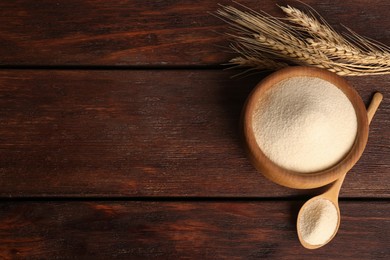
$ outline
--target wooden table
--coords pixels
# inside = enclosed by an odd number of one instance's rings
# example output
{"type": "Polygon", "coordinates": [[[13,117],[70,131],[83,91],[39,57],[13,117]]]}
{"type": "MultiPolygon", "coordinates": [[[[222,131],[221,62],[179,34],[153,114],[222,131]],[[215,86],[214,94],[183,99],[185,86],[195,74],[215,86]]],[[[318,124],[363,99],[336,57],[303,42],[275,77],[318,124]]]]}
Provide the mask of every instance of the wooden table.
{"type": "MultiPolygon", "coordinates": [[[[382,92],[385,98],[370,127],[369,142],[361,159],[348,175],[341,191],[342,223],[337,237],[326,247],[313,251],[306,250],[298,242],[295,228],[296,214],[305,200],[319,193],[321,189],[307,191],[284,188],[267,180],[250,165],[240,142],[238,127],[240,111],[249,92],[265,74],[237,80],[229,77],[237,72],[223,70],[221,65],[234,55],[222,50],[228,40],[219,33],[227,29],[225,24],[208,14],[218,7],[213,1],[70,0],[48,1],[17,0],[0,1],[0,259],[175,259],[180,258],[203,259],[252,259],[263,258],[286,259],[389,259],[390,255],[390,101],[390,76],[348,77],[348,81],[354,86],[367,105],[374,91],[382,92]]],[[[307,1],[337,29],[341,29],[340,23],[359,33],[390,45],[390,3],[385,0],[333,1],[307,1]]],[[[274,1],[247,1],[241,2],[255,9],[281,15],[274,1]]],[[[280,0],[279,4],[300,4],[280,0]]],[[[220,0],[225,5],[231,1],[220,0]]]]}

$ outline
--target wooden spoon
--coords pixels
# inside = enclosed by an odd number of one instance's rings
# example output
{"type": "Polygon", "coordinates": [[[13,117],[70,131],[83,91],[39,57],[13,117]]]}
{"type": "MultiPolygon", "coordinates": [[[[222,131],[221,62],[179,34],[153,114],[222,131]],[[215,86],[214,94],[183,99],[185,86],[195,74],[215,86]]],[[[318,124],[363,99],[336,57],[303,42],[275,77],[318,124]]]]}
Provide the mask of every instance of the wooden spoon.
{"type": "MultiPolygon", "coordinates": [[[[325,245],[333,239],[337,232],[339,228],[340,222],[340,212],[338,202],[339,192],[347,172],[345,174],[335,181],[326,192],[311,199],[306,202],[302,207],[299,212],[297,220],[297,231],[299,239],[301,243],[305,248],[312,249],[316,249],[321,247],[325,245]],[[301,232],[301,224],[305,222],[307,217],[315,218],[317,216],[310,216],[311,212],[305,212],[311,204],[315,202],[320,199],[324,199],[330,201],[335,208],[337,215],[337,223],[334,228],[333,232],[325,242],[321,244],[311,244],[305,241],[301,232]]],[[[371,102],[367,110],[368,123],[370,123],[373,117],[383,98],[382,93],[375,93],[371,102]]]]}

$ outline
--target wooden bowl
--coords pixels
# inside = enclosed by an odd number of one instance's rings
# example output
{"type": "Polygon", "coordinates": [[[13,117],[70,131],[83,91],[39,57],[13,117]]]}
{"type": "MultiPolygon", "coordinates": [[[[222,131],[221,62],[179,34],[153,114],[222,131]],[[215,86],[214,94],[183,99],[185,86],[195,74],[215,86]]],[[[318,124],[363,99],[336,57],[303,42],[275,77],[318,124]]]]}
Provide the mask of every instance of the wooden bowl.
{"type": "Polygon", "coordinates": [[[292,188],[305,189],[320,187],[333,182],[351,169],[361,156],[366,145],[368,137],[368,121],[367,112],[363,102],[359,95],[345,80],[334,73],[321,69],[301,66],[299,67],[289,67],[278,71],[267,77],[258,84],[249,96],[244,107],[241,118],[241,124],[244,141],[248,155],[252,163],[265,177],[278,184],[292,188]],[[349,99],[355,109],[357,120],[357,132],[355,141],[350,151],[336,164],[331,167],[324,170],[310,173],[302,173],[283,168],[279,166],[266,157],[256,142],[252,121],[253,115],[260,97],[268,90],[274,86],[279,82],[288,78],[301,76],[316,77],[327,81],[338,87],[349,99]]]}

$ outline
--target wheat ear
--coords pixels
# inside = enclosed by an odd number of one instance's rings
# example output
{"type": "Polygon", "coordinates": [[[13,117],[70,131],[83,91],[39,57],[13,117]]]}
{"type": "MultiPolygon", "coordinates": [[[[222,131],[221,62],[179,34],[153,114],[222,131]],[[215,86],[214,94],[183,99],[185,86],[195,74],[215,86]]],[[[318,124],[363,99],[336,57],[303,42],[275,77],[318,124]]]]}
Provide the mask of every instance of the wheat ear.
{"type": "MultiPolygon", "coordinates": [[[[298,25],[311,35],[313,38],[305,39],[311,46],[320,50],[332,59],[340,59],[347,62],[364,64],[364,65],[376,63],[386,65],[390,65],[390,62],[388,54],[384,55],[383,51],[379,50],[361,36],[359,39],[360,43],[364,48],[370,51],[364,51],[337,33],[325,22],[323,18],[319,18],[326,24],[322,24],[312,15],[308,15],[296,8],[289,6],[285,7],[280,7],[287,15],[287,20],[298,25]]],[[[353,35],[349,35],[355,43],[357,40],[353,35]]]]}
{"type": "Polygon", "coordinates": [[[371,41],[351,31],[344,37],[332,29],[322,17],[319,21],[313,14],[309,15],[291,6],[281,7],[288,17],[284,19],[273,17],[263,12],[259,13],[241,5],[245,11],[240,10],[231,6],[222,6],[214,15],[228,23],[231,27],[231,32],[227,34],[234,40],[233,50],[242,56],[230,60],[231,64],[239,66],[249,66],[260,69],[266,66],[270,69],[276,69],[292,63],[303,65],[308,65],[327,69],[340,75],[360,76],[367,75],[390,74],[390,49],[386,46],[371,41]],[[290,23],[296,24],[293,27],[290,23]]]}

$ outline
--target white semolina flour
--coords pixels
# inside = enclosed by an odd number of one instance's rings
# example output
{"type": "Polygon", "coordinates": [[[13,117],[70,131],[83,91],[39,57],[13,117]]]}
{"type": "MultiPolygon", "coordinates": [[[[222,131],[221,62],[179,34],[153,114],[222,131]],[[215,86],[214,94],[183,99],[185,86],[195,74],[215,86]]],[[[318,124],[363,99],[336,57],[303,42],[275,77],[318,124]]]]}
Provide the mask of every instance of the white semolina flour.
{"type": "Polygon", "coordinates": [[[301,238],[307,243],[313,245],[321,245],[327,242],[331,238],[335,231],[337,227],[338,221],[338,213],[336,208],[332,202],[326,199],[321,198],[314,200],[310,203],[304,208],[298,221],[298,231],[301,235],[301,238]]]}
{"type": "Polygon", "coordinates": [[[353,106],[347,97],[341,90],[331,83],[322,79],[314,77],[293,77],[280,82],[265,93],[259,101],[253,117],[253,127],[256,140],[260,148],[267,157],[275,163],[283,168],[304,173],[311,173],[326,169],[338,163],[350,150],[355,140],[357,132],[357,118],[353,106]]]}

